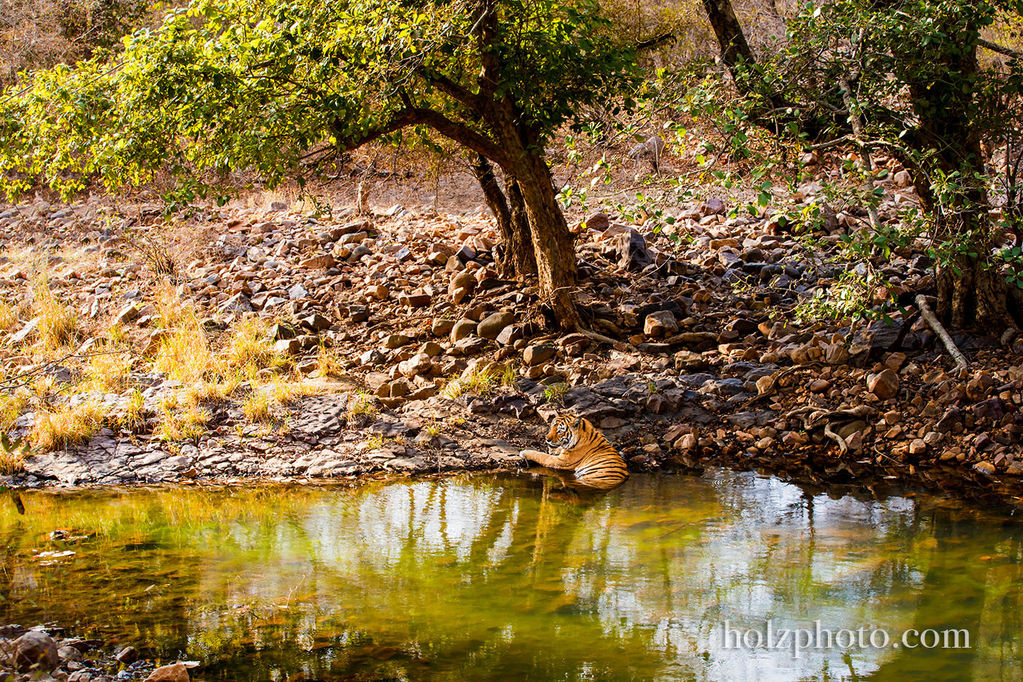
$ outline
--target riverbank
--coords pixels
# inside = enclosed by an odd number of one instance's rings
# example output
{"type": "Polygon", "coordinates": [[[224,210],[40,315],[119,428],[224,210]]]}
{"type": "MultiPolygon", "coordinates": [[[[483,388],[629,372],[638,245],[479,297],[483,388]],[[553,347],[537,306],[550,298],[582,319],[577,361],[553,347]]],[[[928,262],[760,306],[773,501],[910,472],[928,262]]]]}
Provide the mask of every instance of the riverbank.
{"type": "MultiPolygon", "coordinates": [[[[601,213],[578,225],[577,247],[583,278],[576,295],[592,333],[563,334],[551,328],[535,287],[501,279],[494,263],[496,231],[482,211],[453,215],[395,206],[364,217],[342,209],[328,218],[297,206],[229,207],[163,221],[155,207],[135,207],[131,215],[97,200],[72,206],[24,205],[0,211],[5,250],[0,265],[0,294],[5,302],[2,330],[6,470],[0,485],[28,486],[354,477],[380,471],[412,473],[518,467],[518,450],[541,444],[547,418],[563,410],[589,419],[609,436],[636,471],[721,464],[844,481],[886,477],[996,489],[1016,498],[1023,472],[1023,356],[993,339],[956,336],[971,369],[960,375],[926,326],[914,317],[853,326],[802,319],[802,306],[842,274],[827,258],[853,217],[838,222],[813,253],[760,219],[728,217],[720,199],[694,203],[670,231],[620,224],[601,213]]],[[[909,292],[926,286],[927,264],[894,257],[890,281],[909,292]]]]}

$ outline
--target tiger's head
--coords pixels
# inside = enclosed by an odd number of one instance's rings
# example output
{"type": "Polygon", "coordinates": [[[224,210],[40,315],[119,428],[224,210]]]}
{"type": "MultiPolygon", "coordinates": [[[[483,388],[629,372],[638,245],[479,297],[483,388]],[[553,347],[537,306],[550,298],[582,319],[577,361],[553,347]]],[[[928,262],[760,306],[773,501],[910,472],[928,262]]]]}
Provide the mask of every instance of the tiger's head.
{"type": "Polygon", "coordinates": [[[576,437],[577,427],[580,425],[581,419],[570,415],[561,415],[552,420],[550,424],[550,429],[546,436],[546,440],[549,446],[566,448],[570,447],[576,437]]]}

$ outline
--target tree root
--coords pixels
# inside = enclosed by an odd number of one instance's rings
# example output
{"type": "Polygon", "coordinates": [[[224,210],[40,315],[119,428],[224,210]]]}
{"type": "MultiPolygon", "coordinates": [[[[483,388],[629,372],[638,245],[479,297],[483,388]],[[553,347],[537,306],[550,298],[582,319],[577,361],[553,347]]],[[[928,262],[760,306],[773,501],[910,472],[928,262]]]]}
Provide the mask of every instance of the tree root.
{"type": "Polygon", "coordinates": [[[968,364],[966,358],[956,345],[946,330],[930,308],[924,295],[919,293],[914,300],[923,318],[940,339],[960,370],[964,372],[968,369],[968,364]]]}

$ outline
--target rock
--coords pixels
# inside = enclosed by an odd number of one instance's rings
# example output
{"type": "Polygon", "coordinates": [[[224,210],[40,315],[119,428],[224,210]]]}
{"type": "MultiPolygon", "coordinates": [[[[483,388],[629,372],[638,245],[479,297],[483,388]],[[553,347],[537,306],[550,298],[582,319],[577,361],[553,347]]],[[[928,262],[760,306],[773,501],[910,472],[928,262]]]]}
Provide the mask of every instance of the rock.
{"type": "Polygon", "coordinates": [[[480,337],[491,340],[496,340],[503,330],[514,322],[515,318],[513,312],[502,311],[493,313],[489,315],[479,322],[476,332],[480,337]]]}
{"type": "Polygon", "coordinates": [[[17,332],[11,336],[10,341],[11,345],[17,345],[22,343],[31,335],[36,331],[40,322],[40,318],[38,317],[32,319],[27,323],[17,332]]]}
{"type": "Polygon", "coordinates": [[[308,295],[308,291],[300,284],[296,284],[288,290],[288,295],[291,300],[299,300],[304,298],[308,295]]]}
{"type": "Polygon", "coordinates": [[[646,241],[640,233],[634,229],[616,238],[616,248],[618,255],[618,267],[632,271],[641,271],[654,262],[646,246],[646,241]]]}
{"type": "Polygon", "coordinates": [[[114,324],[123,325],[127,325],[137,320],[140,316],[140,307],[135,303],[129,303],[120,310],[115,317],[114,324]]]}
{"type": "Polygon", "coordinates": [[[456,342],[467,337],[475,332],[478,326],[476,322],[470,319],[461,319],[456,322],[453,325],[450,332],[450,339],[452,342],[456,342]]]}
{"type": "Polygon", "coordinates": [[[533,345],[527,347],[523,353],[523,361],[528,366],[535,366],[547,361],[554,357],[556,353],[556,348],[551,345],[533,345]]]}
{"type": "Polygon", "coordinates": [[[914,184],[910,172],[906,170],[901,170],[896,172],[893,178],[896,187],[901,188],[908,188],[914,184]]]}
{"type": "Polygon", "coordinates": [[[883,400],[887,400],[894,397],[898,392],[900,385],[899,375],[891,369],[886,369],[879,373],[869,375],[867,381],[867,389],[879,398],[883,400]]]}
{"type": "Polygon", "coordinates": [[[296,355],[300,353],[302,349],[301,341],[297,338],[291,338],[289,339],[282,339],[276,342],[273,347],[275,353],[282,355],[296,355]]]}
{"type": "Polygon", "coordinates": [[[451,331],[455,324],[455,320],[448,318],[436,318],[432,321],[431,328],[431,333],[439,337],[447,336],[451,331]]]}
{"type": "Polygon", "coordinates": [[[835,365],[844,365],[849,361],[850,355],[849,351],[841,344],[834,343],[825,346],[825,360],[828,364],[835,365]]]}
{"type": "Polygon", "coordinates": [[[727,209],[725,203],[720,199],[715,197],[709,199],[701,206],[700,211],[703,216],[716,215],[724,215],[727,209]]]}
{"type": "Polygon", "coordinates": [[[132,646],[127,646],[120,651],[115,657],[117,661],[126,665],[130,665],[139,659],[140,656],[138,650],[132,646]]]}
{"type": "Polygon", "coordinates": [[[189,682],[190,678],[185,664],[181,663],[175,663],[175,664],[163,666],[155,669],[145,680],[145,682],[189,682]]]}
{"type": "Polygon", "coordinates": [[[672,334],[678,330],[678,324],[673,313],[667,310],[663,310],[648,314],[644,322],[644,333],[650,337],[660,338],[672,334]]]}
{"type": "Polygon", "coordinates": [[[999,397],[993,397],[977,403],[973,407],[973,411],[974,415],[977,420],[988,420],[992,422],[999,422],[1005,414],[1004,404],[999,397]]]}
{"type": "Polygon", "coordinates": [[[16,669],[21,672],[36,671],[47,672],[57,667],[60,661],[56,644],[46,633],[38,631],[29,631],[13,642],[11,651],[16,669]]]}
{"type": "Polygon", "coordinates": [[[910,444],[909,449],[909,453],[915,456],[919,456],[925,453],[928,447],[926,443],[923,439],[914,439],[910,444]]]}
{"type": "Polygon", "coordinates": [[[371,349],[363,353],[359,356],[359,363],[363,366],[368,366],[380,364],[384,362],[386,358],[381,352],[375,349],[371,349]]]}
{"type": "Polygon", "coordinates": [[[387,300],[390,294],[388,287],[383,285],[373,285],[367,288],[367,295],[377,300],[387,300]]]}
{"type": "Polygon", "coordinates": [[[988,475],[993,475],[997,473],[997,470],[994,464],[988,461],[980,461],[975,464],[973,468],[977,471],[983,474],[988,475]]]}
{"type": "Polygon", "coordinates": [[[424,353],[430,357],[436,357],[443,354],[443,347],[439,344],[433,341],[426,341],[419,350],[419,353],[424,353]]]}
{"type": "Polygon", "coordinates": [[[298,323],[302,326],[315,332],[326,330],[331,326],[330,320],[318,313],[314,313],[314,314],[300,318],[298,323]]]}
{"type": "Polygon", "coordinates": [[[308,269],[328,269],[333,267],[336,265],[336,261],[333,255],[329,254],[319,254],[300,261],[299,266],[308,269]]]}
{"type": "Polygon", "coordinates": [[[400,304],[410,308],[423,308],[429,306],[432,301],[432,297],[428,294],[421,291],[420,291],[407,294],[405,293],[400,294],[398,299],[400,304]]]}
{"type": "Polygon", "coordinates": [[[392,334],[387,336],[384,341],[384,346],[389,349],[398,348],[407,345],[413,341],[413,339],[406,335],[398,333],[399,334],[392,334]]]}
{"type": "Polygon", "coordinates": [[[497,343],[504,346],[510,346],[523,337],[523,331],[521,327],[517,325],[509,325],[504,328],[496,338],[497,343]]]}
{"type": "Polygon", "coordinates": [[[594,230],[602,232],[610,227],[610,218],[606,213],[600,212],[587,217],[584,222],[587,229],[594,230]]]}
{"type": "Polygon", "coordinates": [[[477,281],[474,275],[468,271],[462,271],[456,273],[449,282],[448,292],[453,298],[454,303],[460,303],[475,292],[477,281]]]}

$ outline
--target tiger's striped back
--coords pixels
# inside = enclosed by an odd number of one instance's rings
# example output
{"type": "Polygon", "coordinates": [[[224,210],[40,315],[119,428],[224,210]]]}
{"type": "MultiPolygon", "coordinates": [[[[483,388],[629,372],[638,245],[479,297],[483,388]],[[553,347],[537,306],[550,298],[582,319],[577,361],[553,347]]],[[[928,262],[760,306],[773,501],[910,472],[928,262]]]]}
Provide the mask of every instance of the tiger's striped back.
{"type": "Polygon", "coordinates": [[[562,415],[553,420],[546,438],[549,444],[560,449],[560,457],[564,460],[566,467],[573,470],[576,481],[588,487],[606,490],[621,484],[628,478],[628,471],[624,460],[602,433],[587,420],[566,415],[562,415]]]}

